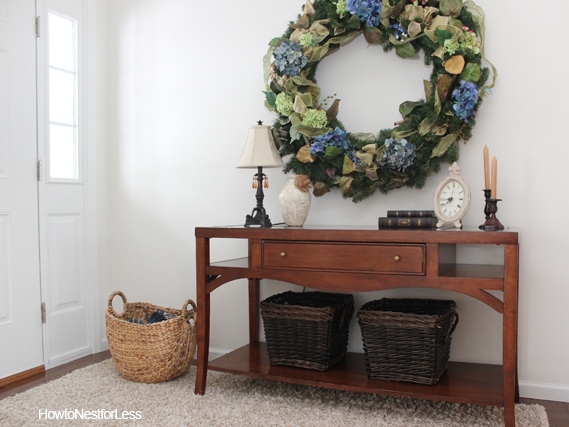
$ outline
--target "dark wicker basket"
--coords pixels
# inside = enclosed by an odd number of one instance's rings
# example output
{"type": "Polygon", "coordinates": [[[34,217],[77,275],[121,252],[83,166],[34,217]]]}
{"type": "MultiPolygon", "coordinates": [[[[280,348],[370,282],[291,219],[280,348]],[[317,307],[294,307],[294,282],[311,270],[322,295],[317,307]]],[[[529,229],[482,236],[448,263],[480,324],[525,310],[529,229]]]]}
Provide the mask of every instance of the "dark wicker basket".
{"type": "Polygon", "coordinates": [[[404,381],[431,385],[436,384],[446,370],[450,352],[451,336],[458,322],[455,302],[446,300],[412,299],[384,299],[367,302],[358,312],[358,320],[361,329],[367,370],[369,378],[393,381],[404,381]]]}
{"type": "Polygon", "coordinates": [[[354,311],[354,300],[352,295],[320,292],[309,292],[299,293],[288,291],[268,298],[260,303],[260,307],[264,325],[265,335],[270,363],[274,365],[285,365],[322,371],[328,370],[345,356],[347,347],[350,321],[354,311]]]}

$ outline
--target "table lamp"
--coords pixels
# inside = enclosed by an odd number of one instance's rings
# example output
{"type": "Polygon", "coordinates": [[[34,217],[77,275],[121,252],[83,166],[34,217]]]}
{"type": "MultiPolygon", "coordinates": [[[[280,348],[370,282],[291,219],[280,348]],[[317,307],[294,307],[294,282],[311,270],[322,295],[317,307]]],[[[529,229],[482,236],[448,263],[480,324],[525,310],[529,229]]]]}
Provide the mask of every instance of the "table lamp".
{"type": "Polygon", "coordinates": [[[257,172],[253,177],[253,188],[256,188],[256,199],[257,203],[251,214],[246,216],[245,227],[258,226],[262,228],[268,228],[273,227],[263,205],[264,194],[263,187],[268,188],[268,180],[266,176],[263,172],[263,167],[282,167],[284,164],[275,145],[272,135],[270,126],[264,125],[258,120],[258,124],[250,127],[245,147],[243,152],[236,166],[238,168],[257,168],[257,172]]]}

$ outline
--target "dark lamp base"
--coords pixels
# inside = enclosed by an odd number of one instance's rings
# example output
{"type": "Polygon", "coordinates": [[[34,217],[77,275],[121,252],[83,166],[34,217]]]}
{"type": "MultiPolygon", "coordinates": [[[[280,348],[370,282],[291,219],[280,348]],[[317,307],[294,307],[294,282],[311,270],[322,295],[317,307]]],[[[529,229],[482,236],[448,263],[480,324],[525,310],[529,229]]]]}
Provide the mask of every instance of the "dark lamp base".
{"type": "Polygon", "coordinates": [[[258,167],[258,172],[254,176],[254,186],[257,190],[255,195],[257,203],[251,214],[246,216],[246,221],[243,227],[250,227],[257,226],[263,228],[271,228],[272,226],[271,222],[269,218],[263,205],[264,194],[263,191],[264,181],[266,177],[262,170],[262,167],[258,167]]]}
{"type": "Polygon", "coordinates": [[[253,227],[258,226],[262,228],[271,228],[272,224],[269,217],[266,213],[264,208],[254,208],[252,214],[246,216],[246,221],[243,227],[253,227]]]}

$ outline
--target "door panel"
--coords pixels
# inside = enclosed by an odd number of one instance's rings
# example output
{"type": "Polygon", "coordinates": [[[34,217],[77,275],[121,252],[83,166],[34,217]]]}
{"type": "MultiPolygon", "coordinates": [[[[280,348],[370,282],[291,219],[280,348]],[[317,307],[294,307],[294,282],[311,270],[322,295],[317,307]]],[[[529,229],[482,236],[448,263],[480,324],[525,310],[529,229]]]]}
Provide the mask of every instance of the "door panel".
{"type": "Polygon", "coordinates": [[[35,0],[0,0],[0,379],[43,365],[39,259],[37,187],[36,166],[37,156],[36,133],[36,97],[35,0]]]}
{"type": "Polygon", "coordinates": [[[85,262],[87,241],[85,230],[85,181],[83,148],[86,139],[84,105],[85,73],[83,49],[85,37],[84,12],[84,0],[38,0],[38,12],[41,24],[41,33],[37,43],[38,55],[38,155],[44,166],[43,178],[39,183],[39,210],[42,295],[46,308],[46,322],[44,328],[44,356],[46,368],[50,368],[91,353],[93,340],[91,330],[90,316],[91,304],[87,287],[85,262]]]}
{"type": "Polygon", "coordinates": [[[83,277],[82,258],[83,225],[82,216],[77,214],[48,214],[45,223],[47,242],[46,248],[47,260],[44,271],[49,275],[42,281],[49,284],[46,297],[47,304],[46,341],[46,362],[48,366],[54,366],[90,352],[90,346],[85,293],[82,285],[85,281],[83,277]]]}

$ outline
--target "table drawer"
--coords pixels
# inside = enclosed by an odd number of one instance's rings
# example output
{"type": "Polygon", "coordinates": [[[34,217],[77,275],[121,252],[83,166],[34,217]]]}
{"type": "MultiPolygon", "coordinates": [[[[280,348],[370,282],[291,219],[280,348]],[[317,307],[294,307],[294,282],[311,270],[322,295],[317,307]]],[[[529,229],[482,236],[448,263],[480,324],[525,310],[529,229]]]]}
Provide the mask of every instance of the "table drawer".
{"type": "Polygon", "coordinates": [[[333,243],[274,241],[262,241],[262,268],[312,270],[365,272],[391,274],[414,274],[421,275],[425,274],[425,244],[391,244],[333,243]]]}

